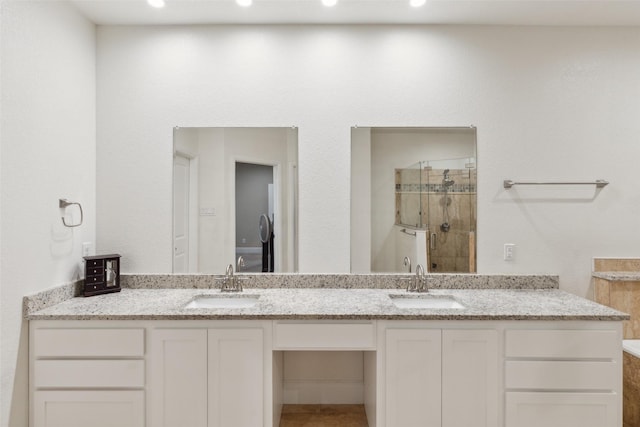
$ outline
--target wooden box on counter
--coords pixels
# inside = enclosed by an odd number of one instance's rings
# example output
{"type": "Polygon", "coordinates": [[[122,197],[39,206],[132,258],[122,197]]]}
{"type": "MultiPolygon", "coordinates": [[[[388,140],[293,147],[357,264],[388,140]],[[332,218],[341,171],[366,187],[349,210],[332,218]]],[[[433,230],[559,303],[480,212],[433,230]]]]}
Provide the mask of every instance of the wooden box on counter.
{"type": "Polygon", "coordinates": [[[110,254],[108,255],[100,255],[83,257],[85,264],[85,279],[83,292],[84,296],[91,296],[101,294],[121,291],[120,284],[120,255],[116,254],[110,254]]]}

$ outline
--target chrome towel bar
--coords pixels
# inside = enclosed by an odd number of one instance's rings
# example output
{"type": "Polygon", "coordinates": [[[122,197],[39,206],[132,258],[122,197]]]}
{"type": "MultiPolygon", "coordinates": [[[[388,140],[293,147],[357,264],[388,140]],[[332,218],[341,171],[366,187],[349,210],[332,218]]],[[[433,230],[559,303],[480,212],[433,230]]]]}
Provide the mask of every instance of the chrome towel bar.
{"type": "Polygon", "coordinates": [[[503,183],[505,189],[509,189],[515,185],[594,185],[598,188],[602,188],[610,183],[606,180],[598,179],[598,180],[586,182],[565,181],[555,182],[529,182],[525,181],[521,182],[517,182],[512,180],[504,180],[503,183]]]}
{"type": "Polygon", "coordinates": [[[400,231],[404,233],[412,236],[416,236],[417,234],[414,230],[414,232],[407,231],[406,228],[402,228],[400,231]]]}

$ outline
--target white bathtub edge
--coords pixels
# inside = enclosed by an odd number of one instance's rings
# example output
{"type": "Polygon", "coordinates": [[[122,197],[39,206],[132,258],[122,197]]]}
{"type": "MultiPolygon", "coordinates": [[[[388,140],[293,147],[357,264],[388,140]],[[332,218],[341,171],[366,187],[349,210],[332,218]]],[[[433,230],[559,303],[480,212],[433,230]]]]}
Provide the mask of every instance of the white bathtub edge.
{"type": "Polygon", "coordinates": [[[623,350],[628,353],[638,358],[640,358],[640,339],[634,339],[632,340],[623,340],[623,350]]]}

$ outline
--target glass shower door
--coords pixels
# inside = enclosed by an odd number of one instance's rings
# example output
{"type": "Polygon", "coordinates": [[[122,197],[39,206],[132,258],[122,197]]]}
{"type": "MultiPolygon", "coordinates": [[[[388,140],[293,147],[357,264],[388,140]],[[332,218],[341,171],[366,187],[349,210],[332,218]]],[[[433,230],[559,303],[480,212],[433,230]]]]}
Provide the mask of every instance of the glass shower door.
{"type": "Polygon", "coordinates": [[[475,158],[458,158],[454,159],[436,160],[423,162],[423,174],[422,181],[425,182],[421,203],[427,217],[426,221],[429,235],[428,242],[428,272],[446,273],[455,272],[460,273],[476,271],[475,237],[476,225],[476,185],[477,179],[475,158]]]}
{"type": "Polygon", "coordinates": [[[396,209],[395,216],[395,224],[419,228],[424,224],[423,215],[422,197],[421,197],[423,185],[422,181],[423,177],[422,171],[422,162],[418,162],[403,168],[396,169],[395,174],[396,190],[395,195],[396,199],[395,203],[396,209]]]}

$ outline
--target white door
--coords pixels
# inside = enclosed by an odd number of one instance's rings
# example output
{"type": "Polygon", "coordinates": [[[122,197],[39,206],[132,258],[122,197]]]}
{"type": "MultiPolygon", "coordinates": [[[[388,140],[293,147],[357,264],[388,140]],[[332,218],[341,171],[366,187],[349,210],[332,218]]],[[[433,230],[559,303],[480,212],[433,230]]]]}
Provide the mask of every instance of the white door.
{"type": "Polygon", "coordinates": [[[386,337],[386,427],[441,427],[441,330],[412,329],[387,329],[386,337]]]}
{"type": "Polygon", "coordinates": [[[174,193],[174,202],[173,246],[174,250],[173,269],[173,273],[185,273],[189,272],[189,212],[190,172],[190,160],[177,154],[174,158],[174,193]]]}
{"type": "Polygon", "coordinates": [[[150,346],[149,367],[149,408],[148,412],[149,426],[158,427],[207,427],[207,331],[203,329],[159,329],[152,331],[150,346]]]}
{"type": "Polygon", "coordinates": [[[498,357],[497,330],[442,330],[442,427],[492,427],[498,425],[498,357]]]}
{"type": "Polygon", "coordinates": [[[263,329],[210,329],[208,333],[209,365],[208,375],[209,385],[209,427],[262,427],[264,423],[264,411],[263,398],[264,384],[263,329]]]}

